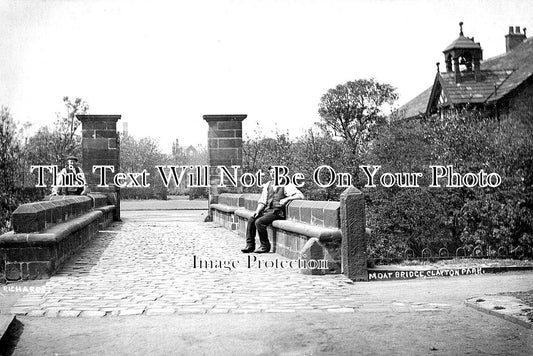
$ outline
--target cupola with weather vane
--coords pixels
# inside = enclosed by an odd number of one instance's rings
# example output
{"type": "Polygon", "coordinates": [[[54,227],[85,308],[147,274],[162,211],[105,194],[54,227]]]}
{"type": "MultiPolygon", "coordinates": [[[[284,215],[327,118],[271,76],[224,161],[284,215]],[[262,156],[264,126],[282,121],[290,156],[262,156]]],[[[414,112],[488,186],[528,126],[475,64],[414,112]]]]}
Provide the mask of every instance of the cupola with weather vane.
{"type": "Polygon", "coordinates": [[[481,72],[480,63],[482,60],[482,49],[479,42],[475,42],[474,37],[471,38],[464,36],[463,29],[463,22],[459,22],[460,30],[459,37],[454,41],[443,51],[445,58],[446,68],[446,72],[451,73],[455,73],[455,83],[461,82],[462,78],[469,79],[475,78],[476,82],[481,79],[481,72]]]}

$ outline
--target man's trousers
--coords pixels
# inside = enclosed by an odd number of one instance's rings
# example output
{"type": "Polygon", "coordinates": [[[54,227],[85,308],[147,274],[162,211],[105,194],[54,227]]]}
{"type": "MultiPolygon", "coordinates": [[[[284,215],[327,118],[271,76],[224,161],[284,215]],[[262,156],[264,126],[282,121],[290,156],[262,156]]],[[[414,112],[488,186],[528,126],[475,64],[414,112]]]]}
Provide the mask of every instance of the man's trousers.
{"type": "Polygon", "coordinates": [[[248,220],[246,236],[246,243],[247,247],[255,247],[255,242],[256,230],[259,235],[259,239],[262,247],[270,249],[271,245],[269,241],[268,236],[267,227],[271,225],[273,221],[283,219],[280,210],[268,210],[261,214],[257,217],[250,217],[248,220]]]}

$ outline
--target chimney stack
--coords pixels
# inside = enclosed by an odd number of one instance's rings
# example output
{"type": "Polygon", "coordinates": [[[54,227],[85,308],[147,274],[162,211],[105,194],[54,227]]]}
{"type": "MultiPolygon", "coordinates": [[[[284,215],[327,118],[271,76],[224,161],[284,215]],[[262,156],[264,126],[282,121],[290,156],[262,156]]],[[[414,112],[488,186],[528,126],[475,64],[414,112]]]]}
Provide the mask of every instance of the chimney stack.
{"type": "Polygon", "coordinates": [[[509,32],[510,33],[505,36],[506,40],[506,53],[507,53],[512,50],[520,44],[526,39],[525,30],[524,28],[524,34],[521,33],[521,31],[520,26],[516,26],[514,29],[513,26],[509,26],[509,32]]]}

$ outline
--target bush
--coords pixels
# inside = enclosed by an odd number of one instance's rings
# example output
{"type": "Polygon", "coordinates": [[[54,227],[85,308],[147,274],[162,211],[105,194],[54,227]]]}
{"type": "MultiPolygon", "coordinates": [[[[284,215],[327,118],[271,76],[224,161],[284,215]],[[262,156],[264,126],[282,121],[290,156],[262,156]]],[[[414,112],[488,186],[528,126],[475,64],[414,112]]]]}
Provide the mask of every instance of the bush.
{"type": "Polygon", "coordinates": [[[315,167],[326,164],[332,166],[336,172],[352,173],[354,187],[364,187],[366,179],[359,168],[359,164],[382,165],[381,172],[423,172],[419,188],[362,188],[366,201],[367,224],[373,231],[369,247],[369,257],[402,257],[407,249],[412,249],[419,257],[424,248],[430,248],[435,255],[442,247],[452,253],[461,246],[480,246],[485,252],[503,247],[509,251],[523,250],[526,256],[533,256],[533,122],[530,115],[521,111],[512,113],[508,118],[498,120],[486,117],[472,109],[448,113],[446,117],[434,117],[417,120],[393,119],[376,130],[375,138],[365,151],[356,156],[347,151],[345,142],[337,140],[327,134],[310,131],[299,139],[289,140],[288,136],[277,133],[274,138],[266,138],[260,134],[254,139],[247,140],[243,147],[244,172],[254,172],[271,164],[288,166],[291,172],[302,172],[307,180],[301,190],[309,200],[338,200],[344,188],[320,188],[311,180],[315,167]],[[482,169],[487,173],[496,172],[502,177],[500,187],[448,188],[429,188],[430,165],[452,165],[455,171],[464,174],[468,172],[477,173],[482,169]]]}
{"type": "Polygon", "coordinates": [[[126,200],[131,199],[140,200],[157,199],[157,195],[155,189],[152,187],[145,188],[143,187],[129,187],[127,188],[121,188],[120,190],[121,198],[126,200]]]}
{"type": "Polygon", "coordinates": [[[189,200],[202,199],[208,199],[208,192],[207,188],[203,187],[190,187],[192,188],[188,188],[188,192],[189,200]]]}
{"type": "Polygon", "coordinates": [[[520,248],[529,256],[533,255],[533,245],[530,240],[533,232],[532,166],[533,146],[532,142],[533,132],[531,120],[512,117],[500,121],[482,116],[473,110],[451,113],[444,119],[434,117],[423,121],[396,121],[382,128],[380,138],[375,142],[368,159],[383,165],[383,170],[393,172],[422,172],[429,177],[428,166],[432,164],[452,165],[455,172],[497,172],[502,178],[502,184],[496,188],[427,188],[429,182],[420,183],[421,188],[374,188],[365,190],[367,197],[368,220],[375,233],[368,252],[377,258],[387,254],[397,255],[408,248],[413,249],[419,256],[422,249],[427,247],[435,252],[443,246],[452,251],[461,246],[480,246],[485,252],[503,247],[511,251],[520,248]]]}

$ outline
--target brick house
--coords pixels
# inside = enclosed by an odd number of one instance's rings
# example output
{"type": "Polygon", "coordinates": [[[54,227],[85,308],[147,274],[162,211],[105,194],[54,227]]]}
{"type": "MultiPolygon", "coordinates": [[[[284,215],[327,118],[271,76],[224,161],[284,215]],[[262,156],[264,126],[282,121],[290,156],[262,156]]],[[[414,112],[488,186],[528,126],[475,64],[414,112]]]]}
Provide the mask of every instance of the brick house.
{"type": "Polygon", "coordinates": [[[432,86],[404,105],[398,111],[406,118],[412,118],[435,115],[445,116],[447,111],[453,108],[460,109],[465,107],[478,109],[487,116],[504,117],[512,110],[517,109],[533,113],[533,38],[526,38],[526,28],[522,33],[520,27],[509,27],[509,33],[505,36],[506,42],[506,53],[483,61],[483,53],[480,43],[471,38],[464,36],[461,21],[459,37],[444,49],[445,72],[440,72],[440,63],[437,63],[437,72],[432,86]]]}

